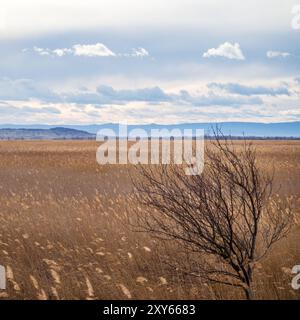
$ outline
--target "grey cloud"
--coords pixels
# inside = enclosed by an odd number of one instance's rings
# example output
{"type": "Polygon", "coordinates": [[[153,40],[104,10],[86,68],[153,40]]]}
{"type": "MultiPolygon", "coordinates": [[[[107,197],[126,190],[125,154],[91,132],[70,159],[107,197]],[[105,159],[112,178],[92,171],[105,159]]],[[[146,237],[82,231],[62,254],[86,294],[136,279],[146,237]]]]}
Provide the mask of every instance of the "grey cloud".
{"type": "Polygon", "coordinates": [[[230,93],[231,93],[248,96],[255,95],[269,95],[273,96],[282,95],[290,95],[289,89],[288,88],[284,86],[276,87],[276,88],[261,86],[248,86],[242,85],[235,83],[210,83],[207,87],[214,89],[216,88],[224,90],[230,93]]]}
{"type": "Polygon", "coordinates": [[[100,104],[100,105],[104,104],[108,104],[110,101],[109,99],[103,99],[98,93],[94,92],[79,91],[79,92],[64,93],[62,96],[63,101],[64,101],[68,103],[85,104],[100,104]]]}
{"type": "Polygon", "coordinates": [[[65,102],[69,102],[83,104],[95,104],[99,105],[116,104],[121,105],[130,102],[146,102],[152,104],[158,104],[164,102],[168,102],[176,104],[183,104],[197,106],[211,106],[215,105],[222,106],[229,106],[236,107],[242,105],[259,105],[263,103],[262,99],[258,97],[235,97],[227,95],[217,95],[212,92],[206,95],[192,95],[187,91],[183,90],[176,94],[173,93],[169,94],[165,92],[159,87],[147,88],[132,90],[116,90],[109,86],[102,85],[97,88],[96,92],[87,92],[73,93],[64,95],[65,102]]]}
{"type": "MultiPolygon", "coordinates": [[[[47,88],[28,79],[11,80],[6,78],[0,80],[0,99],[8,101],[11,100],[23,100],[38,99],[42,101],[55,103],[58,102],[72,103],[80,105],[92,104],[96,106],[108,105],[112,104],[121,105],[131,102],[145,102],[152,105],[157,105],[166,102],[176,105],[205,106],[226,106],[237,107],[243,105],[261,105],[263,102],[261,98],[256,95],[268,92],[270,94],[282,94],[287,93],[283,90],[271,91],[266,91],[266,88],[260,87],[254,88],[229,84],[228,85],[214,84],[208,85],[213,89],[216,87],[224,89],[230,93],[238,93],[240,96],[233,95],[226,93],[216,93],[212,90],[207,94],[203,95],[199,94],[193,94],[187,91],[183,90],[177,93],[168,93],[159,87],[153,87],[137,89],[127,89],[117,90],[110,86],[102,85],[98,86],[95,91],[90,91],[85,88],[77,91],[64,93],[59,95],[47,88]]],[[[58,109],[49,107],[43,108],[43,112],[54,113],[60,113],[58,109]]],[[[23,112],[38,112],[36,109],[29,107],[23,107],[23,112]]]]}
{"type": "Polygon", "coordinates": [[[35,108],[27,106],[21,107],[16,107],[12,105],[6,103],[0,102],[0,114],[5,115],[18,115],[47,114],[61,114],[60,110],[54,107],[49,107],[35,108]]]}
{"type": "Polygon", "coordinates": [[[6,78],[0,78],[0,100],[26,100],[34,98],[39,99],[45,101],[49,101],[56,102],[60,99],[59,96],[47,88],[29,79],[21,79],[13,80],[6,78]]]}
{"type": "Polygon", "coordinates": [[[131,90],[116,90],[110,86],[102,85],[98,86],[95,92],[90,92],[86,90],[80,91],[76,93],[69,93],[63,94],[64,101],[73,103],[84,104],[96,104],[100,105],[111,104],[117,104],[121,105],[128,102],[162,102],[171,101],[172,97],[167,94],[161,89],[159,87],[147,88],[131,90]]]}
{"type": "Polygon", "coordinates": [[[163,90],[158,87],[138,89],[134,90],[116,90],[109,86],[101,86],[97,87],[97,91],[101,96],[110,98],[115,101],[142,101],[155,102],[159,101],[161,102],[170,100],[170,96],[163,91],[163,90]]]}
{"type": "Polygon", "coordinates": [[[261,98],[257,97],[237,97],[227,96],[217,95],[213,93],[209,93],[208,95],[196,96],[191,96],[187,93],[185,93],[184,96],[185,97],[183,101],[185,101],[189,102],[193,105],[198,106],[215,106],[213,105],[221,106],[225,106],[238,107],[242,105],[259,105],[263,104],[263,102],[261,98]]]}

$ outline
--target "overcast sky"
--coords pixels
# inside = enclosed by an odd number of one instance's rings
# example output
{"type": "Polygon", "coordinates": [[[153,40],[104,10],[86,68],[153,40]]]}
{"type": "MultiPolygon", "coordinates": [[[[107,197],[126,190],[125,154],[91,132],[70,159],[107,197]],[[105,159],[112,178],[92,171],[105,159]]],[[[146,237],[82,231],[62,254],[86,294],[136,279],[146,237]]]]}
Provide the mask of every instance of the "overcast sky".
{"type": "Polygon", "coordinates": [[[0,123],[34,123],[63,124],[98,123],[126,121],[130,123],[165,123],[223,121],[252,121],[263,122],[300,121],[300,0],[229,1],[203,0],[154,0],[150,1],[134,0],[71,0],[0,0],[0,123]]]}

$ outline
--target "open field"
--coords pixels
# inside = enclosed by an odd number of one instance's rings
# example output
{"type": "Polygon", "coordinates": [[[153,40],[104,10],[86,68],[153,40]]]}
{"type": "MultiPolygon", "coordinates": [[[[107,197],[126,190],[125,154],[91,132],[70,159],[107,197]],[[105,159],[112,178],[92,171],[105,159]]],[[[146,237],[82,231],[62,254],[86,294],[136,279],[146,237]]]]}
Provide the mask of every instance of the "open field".
{"type": "MultiPolygon", "coordinates": [[[[50,141],[46,142],[9,141],[0,143],[0,264],[6,267],[8,282],[8,289],[0,292],[0,297],[12,299],[124,299],[128,298],[143,299],[222,299],[243,298],[243,294],[238,290],[202,282],[198,279],[184,276],[164,263],[165,257],[181,257],[180,249],[176,243],[159,241],[146,234],[134,232],[127,222],[126,211],[130,214],[130,209],[137,205],[132,199],[132,186],[128,173],[131,169],[129,165],[110,165],[100,166],[96,161],[96,153],[97,143],[92,141],[50,141]]],[[[289,236],[275,246],[257,269],[254,284],[255,297],[259,299],[300,299],[300,290],[296,291],[291,288],[291,268],[300,262],[300,226],[295,224],[289,236]]],[[[269,171],[273,162],[276,170],[275,183],[280,197],[292,196],[296,215],[300,216],[300,141],[255,141],[262,167],[269,171]]]]}

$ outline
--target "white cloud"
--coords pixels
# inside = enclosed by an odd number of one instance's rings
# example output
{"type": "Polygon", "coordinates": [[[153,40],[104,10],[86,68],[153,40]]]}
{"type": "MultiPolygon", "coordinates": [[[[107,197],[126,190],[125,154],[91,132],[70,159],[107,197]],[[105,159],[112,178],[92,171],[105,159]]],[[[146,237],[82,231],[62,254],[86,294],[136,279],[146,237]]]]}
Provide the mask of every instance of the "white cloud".
{"type": "MultiPolygon", "coordinates": [[[[150,55],[148,51],[144,48],[140,47],[136,48],[133,48],[131,53],[116,53],[109,49],[108,47],[101,43],[94,44],[86,44],[88,45],[81,44],[77,44],[69,48],[60,48],[54,49],[42,48],[35,46],[33,47],[33,51],[40,55],[45,56],[56,56],[61,57],[66,55],[71,54],[75,56],[100,57],[116,56],[123,57],[142,57],[140,58],[146,57],[150,55]]],[[[26,48],[21,51],[24,53],[30,51],[26,48]]]]}
{"type": "Polygon", "coordinates": [[[295,0],[281,0],[247,1],[229,0],[225,1],[209,0],[190,0],[186,1],[176,0],[166,2],[159,0],[146,1],[134,0],[89,0],[87,5],[84,1],[74,0],[39,0],[39,7],[36,0],[21,1],[17,0],[1,0],[1,7],[7,9],[7,32],[1,32],[0,37],[11,38],[34,35],[84,30],[97,30],[111,27],[117,29],[131,28],[135,33],[142,28],[151,26],[161,28],[171,27],[184,28],[196,25],[198,30],[205,28],[212,30],[220,30],[225,27],[231,30],[264,32],[272,30],[276,31],[289,30],[291,26],[287,22],[291,20],[290,9],[295,5],[295,0]]]}
{"type": "MultiPolygon", "coordinates": [[[[44,56],[48,56],[55,55],[61,57],[67,54],[72,54],[73,52],[73,50],[72,49],[64,48],[58,48],[53,50],[46,48],[35,47],[37,46],[33,47],[33,51],[39,54],[40,55],[44,56]]],[[[28,52],[28,49],[26,48],[21,51],[23,52],[28,52]]]]}
{"type": "MultiPolygon", "coordinates": [[[[49,55],[62,57],[63,56],[67,54],[72,54],[75,56],[101,57],[109,56],[113,56],[117,55],[113,52],[103,44],[101,43],[98,43],[94,44],[87,44],[89,45],[77,44],[75,45],[70,48],[59,48],[52,50],[53,49],[44,48],[36,47],[38,46],[33,47],[33,51],[39,54],[40,55],[49,56],[49,55]]],[[[29,51],[24,49],[22,51],[24,52],[29,51]]]]}
{"type": "Polygon", "coordinates": [[[205,58],[216,57],[221,56],[219,57],[224,57],[230,59],[241,60],[245,60],[245,57],[238,43],[231,44],[230,42],[226,42],[222,44],[217,48],[212,48],[203,54],[204,59],[205,58]]]}
{"type": "MultiPolygon", "coordinates": [[[[48,49],[44,48],[40,48],[35,46],[33,49],[34,51],[40,55],[50,55],[51,53],[52,52],[48,49]]],[[[23,48],[23,52],[25,52],[28,50],[24,49],[23,48]]]]}
{"type": "Polygon", "coordinates": [[[1,32],[5,31],[7,24],[7,12],[5,8],[0,8],[0,32],[1,32]]]}
{"type": "Polygon", "coordinates": [[[285,58],[291,56],[291,54],[287,52],[275,51],[268,51],[266,54],[268,58],[272,59],[273,58],[281,57],[285,58]]]}
{"type": "Polygon", "coordinates": [[[97,43],[95,44],[88,45],[84,45],[78,44],[73,46],[73,52],[75,56],[79,56],[98,57],[113,56],[117,55],[103,44],[101,43],[97,43]]]}
{"type": "Polygon", "coordinates": [[[67,54],[71,54],[73,52],[72,49],[64,48],[59,48],[52,51],[52,52],[58,56],[60,57],[65,55],[67,54]]]}
{"type": "Polygon", "coordinates": [[[140,48],[134,49],[133,50],[132,54],[131,54],[132,56],[141,57],[149,56],[149,52],[145,49],[141,47],[140,48]]]}

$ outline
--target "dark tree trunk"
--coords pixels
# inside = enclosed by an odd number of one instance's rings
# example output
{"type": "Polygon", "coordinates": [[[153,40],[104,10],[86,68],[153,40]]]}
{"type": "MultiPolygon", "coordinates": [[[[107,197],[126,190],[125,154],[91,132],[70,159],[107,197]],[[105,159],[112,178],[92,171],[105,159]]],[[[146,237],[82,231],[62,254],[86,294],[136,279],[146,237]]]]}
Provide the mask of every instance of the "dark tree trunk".
{"type": "Polygon", "coordinates": [[[254,299],[253,292],[250,286],[244,289],[245,295],[247,300],[252,300],[254,299]]]}

